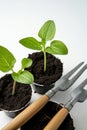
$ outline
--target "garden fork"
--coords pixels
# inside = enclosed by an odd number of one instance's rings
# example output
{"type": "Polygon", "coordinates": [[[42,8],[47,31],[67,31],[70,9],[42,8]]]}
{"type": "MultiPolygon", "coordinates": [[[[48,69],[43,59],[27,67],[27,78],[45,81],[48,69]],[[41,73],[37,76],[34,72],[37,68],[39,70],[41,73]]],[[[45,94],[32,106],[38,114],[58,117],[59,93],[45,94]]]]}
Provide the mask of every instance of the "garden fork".
{"type": "Polygon", "coordinates": [[[16,130],[22,126],[24,124],[30,119],[45,106],[51,97],[55,95],[54,94],[58,91],[64,91],[70,87],[79,77],[87,68],[87,64],[82,67],[82,69],[80,69],[78,73],[70,80],[69,79],[73,74],[74,73],[81,67],[84,62],[82,62],[78,65],[64,76],[57,82],[56,83],[55,87],[50,90],[47,92],[33,103],[30,105],[18,115],[10,122],[3,128],[1,129],[4,130],[16,130]]]}
{"type": "Polygon", "coordinates": [[[84,88],[86,84],[87,86],[87,79],[85,79],[79,86],[72,91],[71,95],[71,99],[66,103],[62,109],[58,112],[57,113],[46,126],[43,130],[57,130],[64,120],[68,114],[69,112],[72,108],[76,102],[84,102],[87,98],[87,90],[85,89],[84,88]]]}

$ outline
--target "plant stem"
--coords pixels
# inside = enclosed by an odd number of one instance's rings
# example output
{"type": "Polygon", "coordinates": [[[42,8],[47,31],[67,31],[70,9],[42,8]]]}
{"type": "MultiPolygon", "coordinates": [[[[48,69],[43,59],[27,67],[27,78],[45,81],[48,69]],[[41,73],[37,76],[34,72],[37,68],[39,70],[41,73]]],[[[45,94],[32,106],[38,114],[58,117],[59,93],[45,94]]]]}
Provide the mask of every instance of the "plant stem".
{"type": "Polygon", "coordinates": [[[46,52],[44,50],[44,73],[46,70],[46,52]]]}
{"type": "Polygon", "coordinates": [[[43,48],[44,48],[43,52],[44,54],[44,73],[46,70],[46,55],[45,44],[44,44],[43,48]]]}
{"type": "Polygon", "coordinates": [[[14,80],[13,84],[12,95],[16,94],[15,93],[16,85],[16,81],[14,80]]]}
{"type": "Polygon", "coordinates": [[[46,42],[45,40],[42,40],[42,51],[44,55],[44,73],[46,70],[46,52],[45,48],[46,42]]]}

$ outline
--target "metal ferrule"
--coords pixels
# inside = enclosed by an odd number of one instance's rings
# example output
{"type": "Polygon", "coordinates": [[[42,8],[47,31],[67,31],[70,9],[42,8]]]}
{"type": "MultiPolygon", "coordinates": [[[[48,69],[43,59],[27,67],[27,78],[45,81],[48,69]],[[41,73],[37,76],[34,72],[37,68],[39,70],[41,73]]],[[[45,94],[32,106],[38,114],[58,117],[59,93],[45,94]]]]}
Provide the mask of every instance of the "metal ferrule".
{"type": "Polygon", "coordinates": [[[56,92],[54,91],[53,90],[53,89],[50,90],[44,94],[49,97],[49,99],[54,96],[56,92]]]}
{"type": "Polygon", "coordinates": [[[71,110],[73,106],[72,103],[68,102],[64,107],[68,109],[70,111],[71,110]]]}
{"type": "Polygon", "coordinates": [[[75,98],[71,98],[71,100],[70,100],[65,104],[65,108],[66,108],[70,111],[74,105],[77,101],[77,99],[75,98]]]}

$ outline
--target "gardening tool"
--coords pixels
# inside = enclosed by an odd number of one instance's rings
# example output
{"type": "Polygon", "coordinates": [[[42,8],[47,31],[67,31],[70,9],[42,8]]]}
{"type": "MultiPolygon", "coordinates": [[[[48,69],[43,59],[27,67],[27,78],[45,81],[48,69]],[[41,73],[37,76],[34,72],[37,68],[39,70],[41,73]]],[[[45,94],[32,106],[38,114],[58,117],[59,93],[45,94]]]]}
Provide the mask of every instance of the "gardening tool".
{"type": "Polygon", "coordinates": [[[80,69],[78,73],[74,76],[73,76],[71,80],[68,79],[74,74],[72,73],[76,72],[84,62],[82,62],[78,65],[64,76],[59,80],[58,81],[55,86],[55,87],[50,90],[47,92],[33,103],[30,105],[23,111],[10,122],[3,128],[1,129],[4,130],[17,130],[17,128],[19,128],[24,124],[30,119],[45,106],[51,97],[54,96],[55,93],[60,90],[60,91],[64,91],[70,87],[78,78],[87,68],[87,64],[82,67],[82,69],[80,69]]]}
{"type": "Polygon", "coordinates": [[[78,87],[73,90],[71,94],[71,98],[59,112],[57,112],[57,113],[46,126],[43,130],[57,130],[64,120],[68,114],[69,112],[72,108],[76,102],[84,102],[87,98],[87,90],[84,89],[84,88],[87,83],[87,79],[85,79],[78,87]]]}

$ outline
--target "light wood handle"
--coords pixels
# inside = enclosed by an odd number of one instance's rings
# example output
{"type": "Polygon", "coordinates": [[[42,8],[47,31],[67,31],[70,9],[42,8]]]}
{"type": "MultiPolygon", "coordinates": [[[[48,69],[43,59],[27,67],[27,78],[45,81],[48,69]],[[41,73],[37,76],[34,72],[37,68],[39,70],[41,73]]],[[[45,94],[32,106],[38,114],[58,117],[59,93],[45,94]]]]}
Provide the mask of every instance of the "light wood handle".
{"type": "Polygon", "coordinates": [[[41,110],[41,107],[42,109],[49,100],[49,98],[45,95],[42,96],[33,103],[30,105],[18,115],[4,127],[3,126],[2,130],[16,130],[22,126],[24,124],[30,119],[39,111],[41,110]]]}
{"type": "Polygon", "coordinates": [[[64,120],[68,114],[68,110],[65,108],[63,108],[58,112],[57,113],[46,126],[43,130],[57,130],[64,120]]]}

